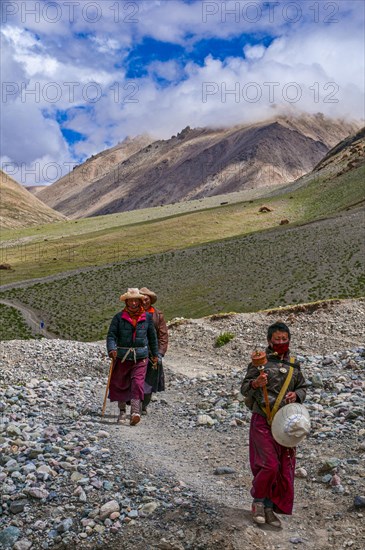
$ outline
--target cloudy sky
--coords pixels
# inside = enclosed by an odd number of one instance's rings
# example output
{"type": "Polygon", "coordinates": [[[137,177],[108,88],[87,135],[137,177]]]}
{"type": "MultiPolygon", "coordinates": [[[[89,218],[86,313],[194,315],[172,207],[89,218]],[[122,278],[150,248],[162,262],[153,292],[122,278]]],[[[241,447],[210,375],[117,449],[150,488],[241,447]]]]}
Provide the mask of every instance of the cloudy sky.
{"type": "Polygon", "coordinates": [[[364,2],[360,0],[315,1],[181,0],[103,0],[11,1],[3,0],[1,4],[1,47],[2,80],[1,117],[1,167],[22,184],[50,183],[90,156],[121,142],[125,137],[148,133],[159,138],[168,138],[186,126],[225,126],[266,119],[282,112],[322,113],[334,117],[364,119],[364,2]]]}

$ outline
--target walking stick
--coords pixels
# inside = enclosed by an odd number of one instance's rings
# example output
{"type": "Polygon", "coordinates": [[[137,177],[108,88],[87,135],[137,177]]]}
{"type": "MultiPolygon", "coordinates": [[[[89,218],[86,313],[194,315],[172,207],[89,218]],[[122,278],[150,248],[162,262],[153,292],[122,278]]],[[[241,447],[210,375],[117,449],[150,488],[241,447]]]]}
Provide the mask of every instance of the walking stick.
{"type": "MultiPolygon", "coordinates": [[[[252,353],[251,360],[252,358],[252,364],[257,367],[260,373],[264,371],[265,365],[267,362],[266,352],[257,350],[252,353]]],[[[271,424],[271,415],[269,399],[266,385],[262,387],[265,404],[265,410],[267,418],[269,425],[271,424]]]]}
{"type": "Polygon", "coordinates": [[[108,394],[111,378],[114,366],[114,358],[112,358],[110,366],[108,379],[105,393],[101,416],[103,417],[105,412],[106,405],[108,394]]]}

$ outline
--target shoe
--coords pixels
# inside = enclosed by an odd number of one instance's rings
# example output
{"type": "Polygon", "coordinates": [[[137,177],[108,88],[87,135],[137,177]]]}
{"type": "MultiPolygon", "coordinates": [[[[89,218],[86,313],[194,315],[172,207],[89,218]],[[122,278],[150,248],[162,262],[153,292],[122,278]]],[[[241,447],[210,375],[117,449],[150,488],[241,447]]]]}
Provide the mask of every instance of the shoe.
{"type": "Polygon", "coordinates": [[[117,423],[122,423],[126,418],[126,411],[120,411],[118,416],[117,419],[117,423]]]}
{"type": "Polygon", "coordinates": [[[265,510],[263,502],[253,502],[252,505],[252,518],[255,523],[260,524],[264,524],[266,520],[265,519],[265,514],[266,508],[265,510]]]}
{"type": "Polygon", "coordinates": [[[139,423],[141,418],[139,414],[138,413],[134,413],[131,415],[130,424],[132,426],[133,426],[139,423]]]}
{"type": "Polygon", "coordinates": [[[142,408],[141,413],[143,415],[147,415],[148,414],[147,409],[148,408],[142,408]]]}
{"type": "Polygon", "coordinates": [[[282,525],[280,520],[273,511],[273,509],[269,507],[265,507],[264,510],[266,523],[274,527],[281,528],[282,525]]]}

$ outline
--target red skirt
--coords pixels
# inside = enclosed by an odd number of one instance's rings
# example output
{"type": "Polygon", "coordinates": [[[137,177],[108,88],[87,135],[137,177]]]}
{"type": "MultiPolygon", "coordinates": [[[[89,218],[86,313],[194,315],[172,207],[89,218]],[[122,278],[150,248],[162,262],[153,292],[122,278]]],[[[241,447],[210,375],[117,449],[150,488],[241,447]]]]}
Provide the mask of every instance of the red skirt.
{"type": "Polygon", "coordinates": [[[292,513],[294,498],[295,449],[296,448],[287,448],[282,446],[273,439],[270,426],[267,423],[266,418],[257,413],[253,413],[250,426],[249,446],[250,464],[254,477],[251,491],[251,495],[255,498],[263,499],[268,497],[274,504],[274,510],[279,513],[290,515],[292,513]]]}
{"type": "Polygon", "coordinates": [[[147,366],[147,358],[136,362],[127,360],[123,362],[123,364],[119,358],[116,361],[113,371],[109,388],[109,397],[110,401],[121,401],[126,402],[132,399],[137,399],[142,401],[144,397],[144,383],[147,366]]]}

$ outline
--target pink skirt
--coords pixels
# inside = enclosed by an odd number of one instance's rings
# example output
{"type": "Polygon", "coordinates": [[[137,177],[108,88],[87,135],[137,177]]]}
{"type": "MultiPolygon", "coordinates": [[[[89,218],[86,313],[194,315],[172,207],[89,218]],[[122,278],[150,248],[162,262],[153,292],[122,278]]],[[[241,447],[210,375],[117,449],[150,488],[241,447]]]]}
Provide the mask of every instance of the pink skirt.
{"type": "Polygon", "coordinates": [[[109,398],[111,402],[117,401],[121,401],[125,402],[134,399],[143,400],[144,396],[144,383],[147,366],[147,358],[136,362],[127,360],[122,363],[119,357],[116,361],[113,371],[109,388],[109,398]]]}

